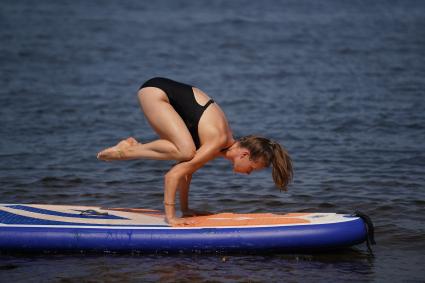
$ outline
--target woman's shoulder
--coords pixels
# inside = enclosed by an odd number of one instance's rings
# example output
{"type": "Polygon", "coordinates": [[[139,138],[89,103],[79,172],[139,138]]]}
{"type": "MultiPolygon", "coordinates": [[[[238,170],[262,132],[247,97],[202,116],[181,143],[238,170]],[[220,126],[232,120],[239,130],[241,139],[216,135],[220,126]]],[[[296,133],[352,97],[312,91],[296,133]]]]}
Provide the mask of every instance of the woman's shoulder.
{"type": "Polygon", "coordinates": [[[206,145],[213,148],[218,152],[216,153],[222,152],[224,148],[225,149],[230,147],[236,142],[232,135],[230,134],[225,134],[217,132],[217,134],[212,136],[205,142],[205,146],[206,145]]]}

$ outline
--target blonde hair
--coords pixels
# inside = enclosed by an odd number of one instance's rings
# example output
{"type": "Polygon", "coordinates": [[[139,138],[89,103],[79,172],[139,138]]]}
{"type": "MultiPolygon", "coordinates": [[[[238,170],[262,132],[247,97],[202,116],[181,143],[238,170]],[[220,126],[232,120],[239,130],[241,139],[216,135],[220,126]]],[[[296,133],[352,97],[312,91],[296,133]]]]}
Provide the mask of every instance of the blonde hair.
{"type": "Polygon", "coordinates": [[[289,155],[285,149],[278,143],[269,139],[259,136],[251,135],[249,136],[243,137],[238,140],[239,146],[245,148],[249,150],[251,159],[254,161],[262,160],[267,167],[272,166],[272,176],[275,184],[280,188],[286,191],[289,183],[293,180],[293,172],[292,161],[289,155]]]}

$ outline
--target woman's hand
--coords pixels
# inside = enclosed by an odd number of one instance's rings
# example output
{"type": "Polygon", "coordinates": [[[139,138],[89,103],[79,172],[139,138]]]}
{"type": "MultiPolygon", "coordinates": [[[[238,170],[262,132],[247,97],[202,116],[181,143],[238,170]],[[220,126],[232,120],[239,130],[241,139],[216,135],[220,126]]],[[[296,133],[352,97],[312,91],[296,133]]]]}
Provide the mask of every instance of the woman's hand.
{"type": "Polygon", "coordinates": [[[167,223],[168,223],[172,226],[187,226],[192,225],[196,223],[196,221],[189,219],[179,218],[173,217],[175,218],[166,218],[167,223]]]}
{"type": "Polygon", "coordinates": [[[190,209],[189,209],[182,211],[183,218],[184,217],[201,216],[211,215],[215,213],[213,213],[208,211],[202,211],[190,209]]]}

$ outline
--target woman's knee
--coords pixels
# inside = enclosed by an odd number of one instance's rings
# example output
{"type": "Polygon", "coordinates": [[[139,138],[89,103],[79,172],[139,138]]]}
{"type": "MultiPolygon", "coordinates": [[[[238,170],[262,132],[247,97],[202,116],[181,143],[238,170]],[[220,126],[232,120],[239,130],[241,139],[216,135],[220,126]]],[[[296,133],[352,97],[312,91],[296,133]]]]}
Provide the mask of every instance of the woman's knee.
{"type": "Polygon", "coordinates": [[[188,161],[194,158],[194,157],[196,153],[196,149],[194,145],[188,145],[180,148],[178,148],[177,157],[177,161],[188,161]]]}

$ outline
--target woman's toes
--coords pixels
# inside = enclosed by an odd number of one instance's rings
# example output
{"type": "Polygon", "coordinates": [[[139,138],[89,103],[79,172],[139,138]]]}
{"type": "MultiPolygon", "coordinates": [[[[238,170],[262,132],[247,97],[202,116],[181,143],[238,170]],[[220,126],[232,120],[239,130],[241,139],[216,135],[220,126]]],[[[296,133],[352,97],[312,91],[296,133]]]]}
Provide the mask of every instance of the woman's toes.
{"type": "Polygon", "coordinates": [[[97,156],[98,159],[101,160],[105,160],[105,150],[104,150],[100,152],[99,152],[97,156]]]}
{"type": "Polygon", "coordinates": [[[98,159],[108,161],[114,158],[114,156],[115,150],[113,148],[109,148],[104,150],[99,153],[98,154],[98,159]]]}

